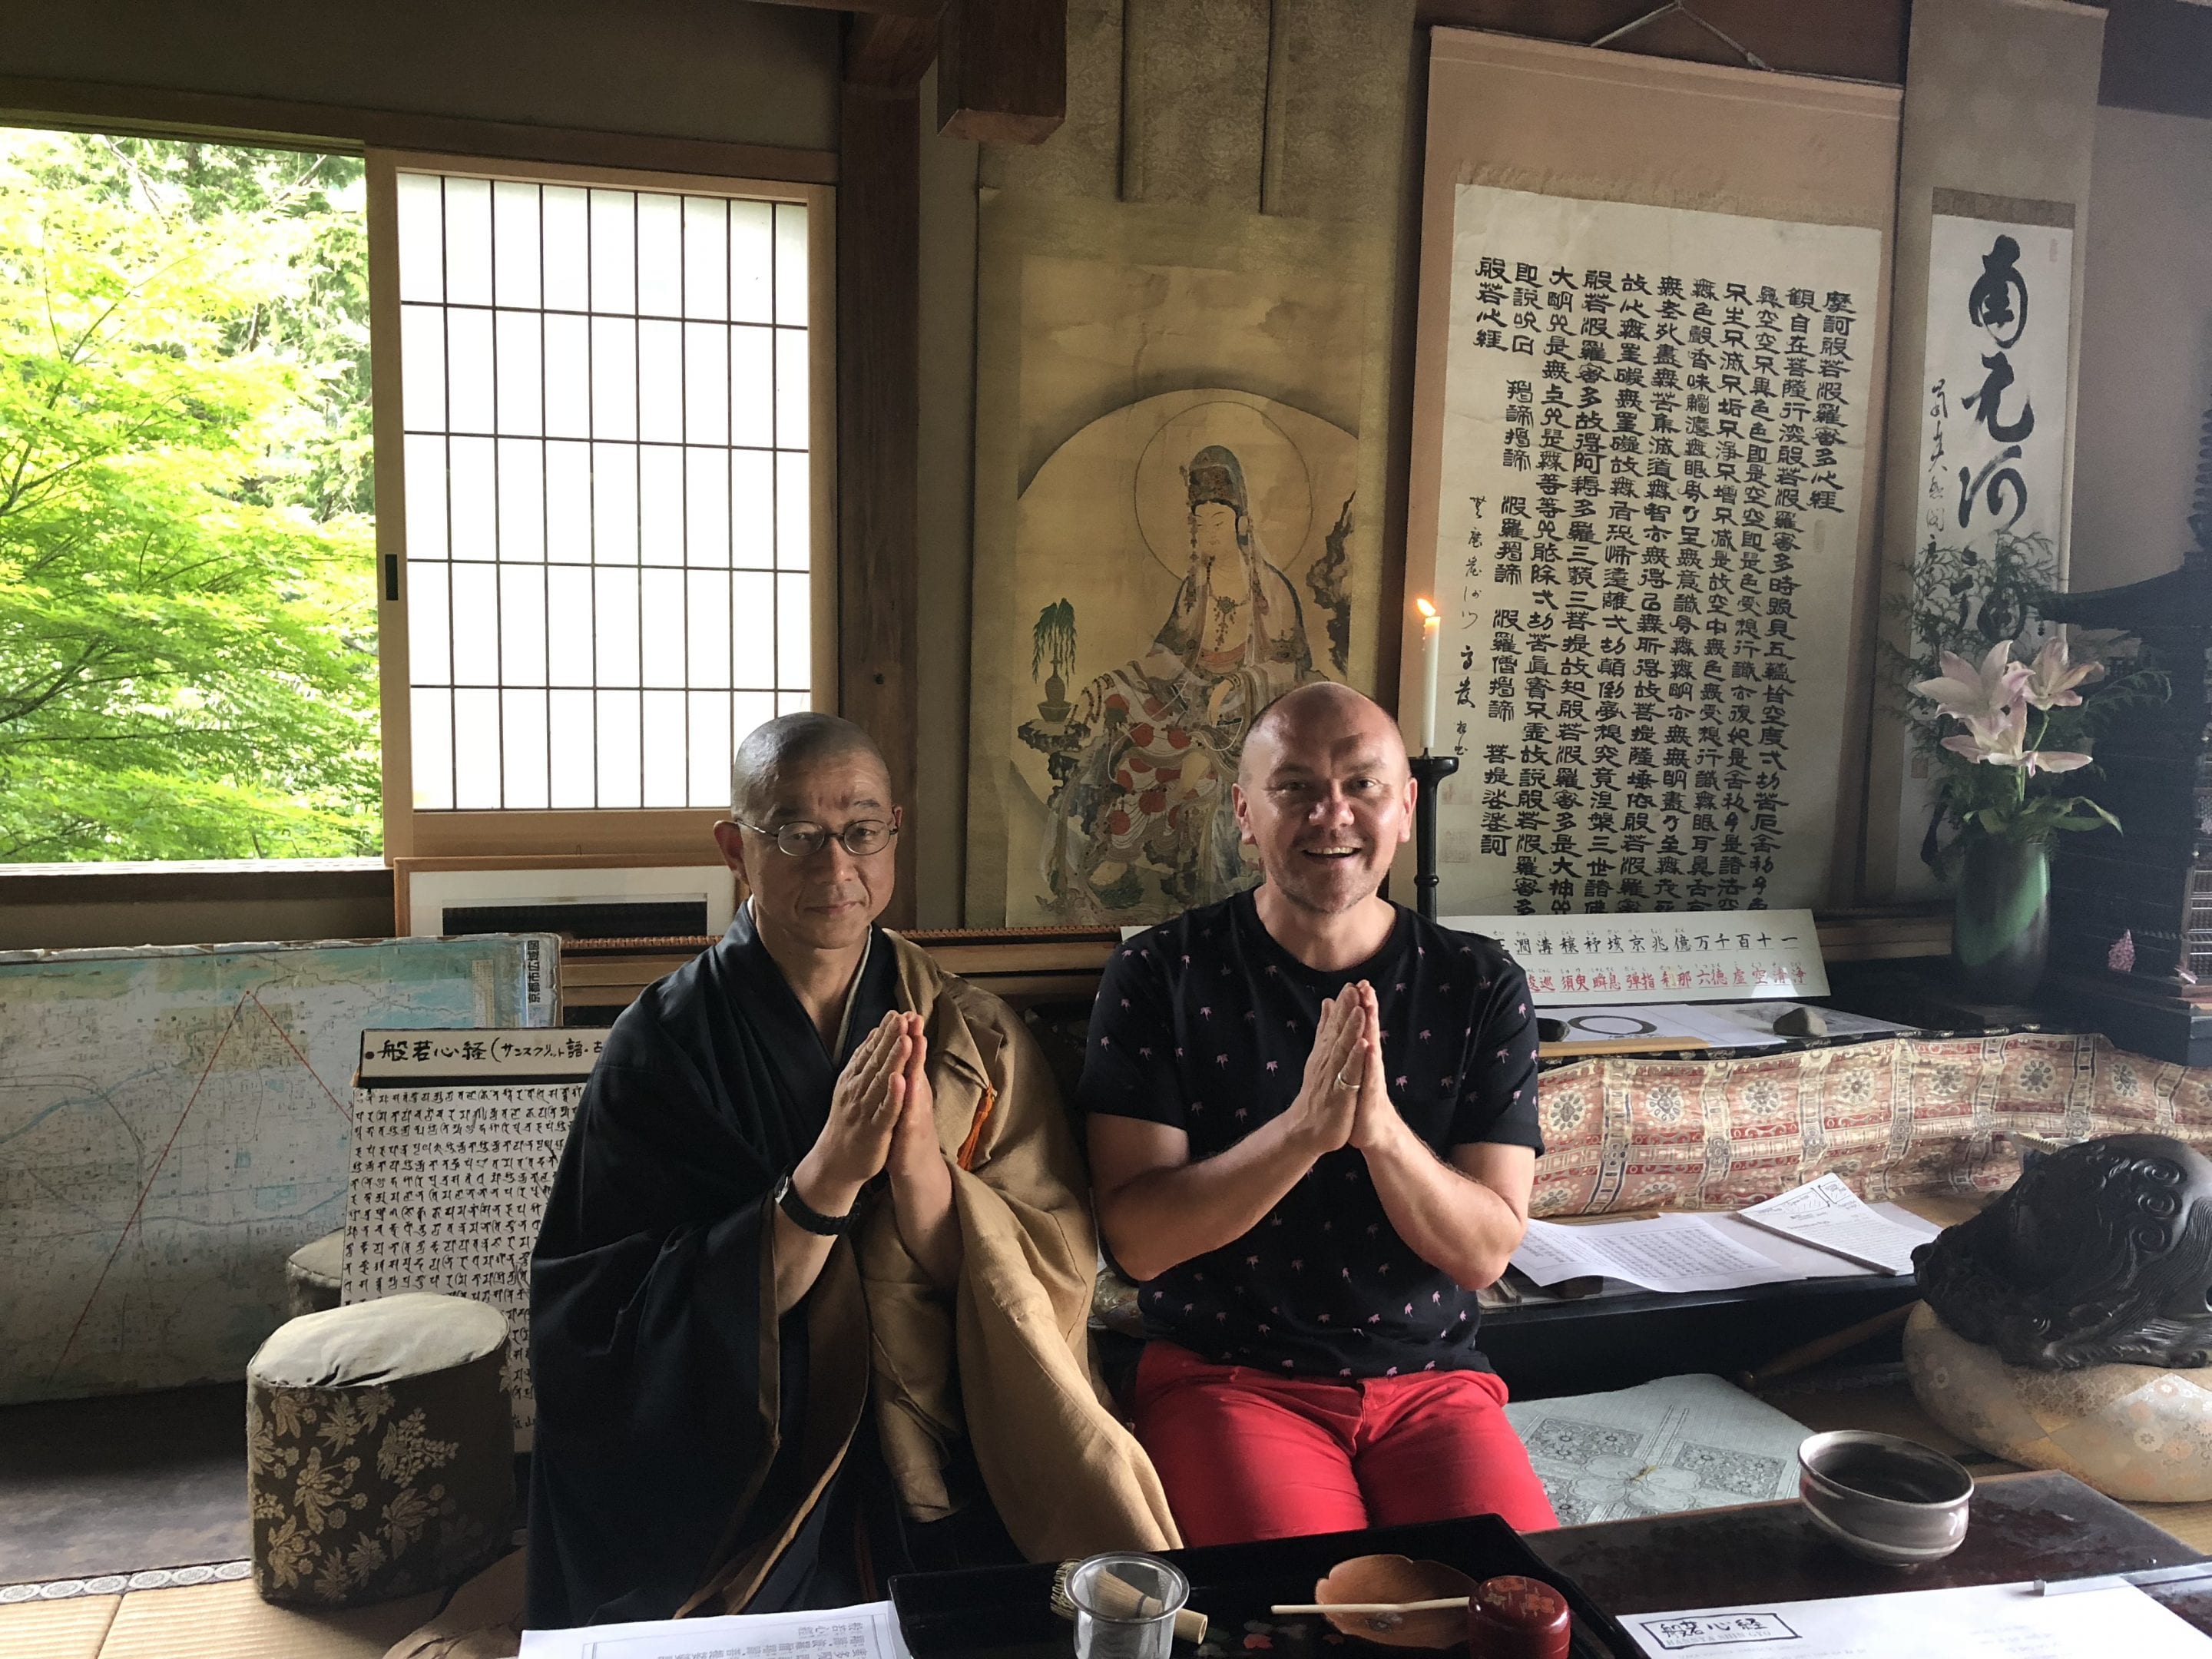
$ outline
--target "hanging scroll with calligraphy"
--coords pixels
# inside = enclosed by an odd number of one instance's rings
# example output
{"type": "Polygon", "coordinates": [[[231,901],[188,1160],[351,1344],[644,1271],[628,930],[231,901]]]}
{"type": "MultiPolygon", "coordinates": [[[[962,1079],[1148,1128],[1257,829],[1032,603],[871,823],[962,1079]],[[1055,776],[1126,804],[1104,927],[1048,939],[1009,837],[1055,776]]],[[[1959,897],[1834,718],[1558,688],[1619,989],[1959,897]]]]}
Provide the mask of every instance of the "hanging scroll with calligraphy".
{"type": "MultiPolygon", "coordinates": [[[[1917,548],[1942,546],[1988,554],[2002,540],[2019,544],[2056,579],[2063,541],[2073,234],[2069,225],[2014,223],[1938,212],[1932,217],[1917,548]]],[[[2055,213],[2071,217],[2070,205],[2055,204],[2055,213]]]]}
{"type": "MultiPolygon", "coordinates": [[[[1931,226],[1913,554],[1967,605],[1986,588],[1990,556],[2002,550],[2016,556],[2028,578],[2061,586],[2066,566],[2073,211],[2070,204],[1987,198],[1938,190],[1931,226]],[[1941,210],[1978,203],[2010,210],[2003,219],[1941,210]]],[[[1897,827],[1897,867],[1913,890],[1934,890],[1920,855],[1936,806],[1927,757],[1906,750],[1897,827]]],[[[2019,631],[2026,618],[1986,613],[1997,638],[2019,631]]]]}
{"type": "Polygon", "coordinates": [[[1441,902],[1448,909],[1539,914],[1802,906],[1822,898],[1837,832],[1838,783],[1869,417],[1881,245],[1875,229],[1550,196],[1465,183],[1456,185],[1433,585],[1444,615],[1442,746],[1461,756],[1461,772],[1443,794],[1441,902]]]}

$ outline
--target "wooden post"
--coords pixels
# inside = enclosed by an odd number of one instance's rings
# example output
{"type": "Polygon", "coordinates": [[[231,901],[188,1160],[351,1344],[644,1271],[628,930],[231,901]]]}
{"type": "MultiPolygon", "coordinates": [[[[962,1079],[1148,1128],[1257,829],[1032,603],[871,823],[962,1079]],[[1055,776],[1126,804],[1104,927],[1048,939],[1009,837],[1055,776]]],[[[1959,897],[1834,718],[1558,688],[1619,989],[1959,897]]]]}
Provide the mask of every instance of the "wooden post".
{"type": "MultiPolygon", "coordinates": [[[[895,799],[910,807],[915,798],[917,664],[917,456],[919,388],[919,76],[928,62],[934,28],[919,43],[907,19],[880,16],[854,20],[842,90],[837,215],[837,565],[840,712],[867,730],[886,757],[895,799]]],[[[893,927],[909,926],[915,913],[914,839],[908,835],[897,846],[898,894],[883,919],[893,927]]]]}

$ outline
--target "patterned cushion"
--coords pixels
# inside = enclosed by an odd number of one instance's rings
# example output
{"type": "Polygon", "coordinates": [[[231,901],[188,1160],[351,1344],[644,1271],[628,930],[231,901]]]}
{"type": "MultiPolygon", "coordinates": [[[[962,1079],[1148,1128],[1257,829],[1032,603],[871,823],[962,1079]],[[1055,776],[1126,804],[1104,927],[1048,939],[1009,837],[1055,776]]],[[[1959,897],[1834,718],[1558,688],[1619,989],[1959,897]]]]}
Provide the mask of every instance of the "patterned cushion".
{"type": "Polygon", "coordinates": [[[270,1337],[247,1367],[248,1486],[255,1583],[268,1601],[337,1607],[387,1599],[452,1583],[507,1544],[513,1504],[512,1425],[501,1371],[507,1340],[506,1320],[495,1310],[459,1297],[417,1293],[394,1296],[294,1318],[270,1337]]]}
{"type": "Polygon", "coordinates": [[[2065,1140],[2124,1132],[2160,1132],[2212,1148],[2212,1069],[2192,1070],[2121,1051],[2097,1036],[2028,1033],[1978,1037],[1884,1040],[1764,1056],[1709,1060],[1595,1058],[1544,1073],[1539,1105],[1547,1151],[1538,1164],[1533,1213],[1555,1217],[1658,1207],[1732,1209],[1833,1171],[1869,1201],[1929,1191],[1996,1190],[2018,1175],[2021,1146],[2005,1131],[2065,1140]]]}

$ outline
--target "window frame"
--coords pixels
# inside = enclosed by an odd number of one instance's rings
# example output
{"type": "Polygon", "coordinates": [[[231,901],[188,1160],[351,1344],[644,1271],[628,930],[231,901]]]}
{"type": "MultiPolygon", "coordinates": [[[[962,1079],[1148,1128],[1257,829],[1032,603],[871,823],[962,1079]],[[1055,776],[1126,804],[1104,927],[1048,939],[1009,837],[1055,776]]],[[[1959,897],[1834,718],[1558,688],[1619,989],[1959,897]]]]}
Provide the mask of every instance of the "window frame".
{"type": "Polygon", "coordinates": [[[396,176],[404,170],[495,181],[577,185],[732,198],[802,205],[807,209],[810,561],[811,708],[836,713],[839,617],[836,559],[836,345],[835,186],[817,183],[547,162],[526,162],[371,146],[366,150],[378,634],[385,860],[569,855],[654,864],[696,862],[723,808],[488,808],[417,810],[413,804],[411,708],[406,580],[404,436],[402,409],[396,176]]]}

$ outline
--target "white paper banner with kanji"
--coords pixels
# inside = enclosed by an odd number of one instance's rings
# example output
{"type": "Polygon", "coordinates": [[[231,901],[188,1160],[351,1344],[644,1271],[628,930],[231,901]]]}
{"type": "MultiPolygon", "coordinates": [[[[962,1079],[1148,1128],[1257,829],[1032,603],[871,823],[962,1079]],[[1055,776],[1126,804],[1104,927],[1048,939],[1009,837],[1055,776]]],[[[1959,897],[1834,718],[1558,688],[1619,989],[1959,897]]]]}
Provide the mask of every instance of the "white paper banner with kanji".
{"type": "Polygon", "coordinates": [[[1881,238],[1872,229],[1564,198],[1467,184],[1458,186],[1433,591],[1444,612],[1441,746],[1458,752],[1462,769],[1440,797],[1440,905],[1448,911],[1533,914],[1808,905],[1822,898],[1834,842],[1850,616],[1865,465],[1881,238]]]}

